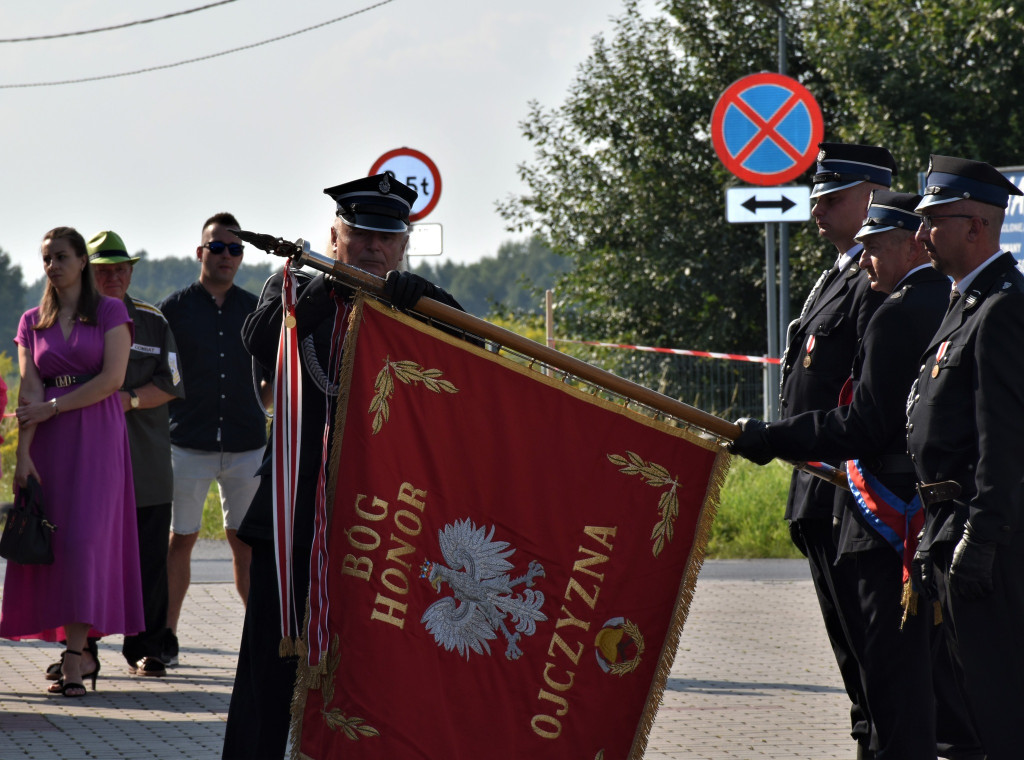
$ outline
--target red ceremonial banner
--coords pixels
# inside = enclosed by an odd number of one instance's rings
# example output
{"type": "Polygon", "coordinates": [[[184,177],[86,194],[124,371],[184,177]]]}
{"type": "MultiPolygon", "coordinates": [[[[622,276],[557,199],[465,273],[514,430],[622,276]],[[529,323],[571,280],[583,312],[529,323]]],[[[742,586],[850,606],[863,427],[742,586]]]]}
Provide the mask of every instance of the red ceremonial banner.
{"type": "Polygon", "coordinates": [[[295,698],[292,756],[311,759],[572,758],[603,760],[641,757],[678,644],[729,459],[719,446],[682,429],[653,420],[368,301],[359,301],[353,312],[346,343],[337,428],[343,431],[336,452],[328,541],[326,650],[317,669],[301,663],[295,698]]]}

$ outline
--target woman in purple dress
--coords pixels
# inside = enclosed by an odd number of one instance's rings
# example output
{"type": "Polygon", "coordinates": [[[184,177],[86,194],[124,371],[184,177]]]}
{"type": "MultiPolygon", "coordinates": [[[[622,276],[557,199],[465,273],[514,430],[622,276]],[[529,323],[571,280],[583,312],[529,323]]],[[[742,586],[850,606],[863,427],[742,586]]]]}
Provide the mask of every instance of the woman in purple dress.
{"type": "Polygon", "coordinates": [[[72,228],[58,227],[44,235],[41,251],[47,281],[41,303],[22,316],[17,335],[21,381],[18,407],[19,437],[14,477],[16,486],[24,487],[30,475],[40,481],[47,518],[58,526],[53,538],[55,560],[52,565],[7,564],[0,624],[0,636],[15,639],[67,640],[61,677],[48,691],[72,698],[85,695],[85,678],[96,679],[100,666],[94,650],[87,649],[87,637],[118,633],[134,634],[144,628],[130,456],[124,415],[116,393],[123,383],[132,340],[131,323],[123,302],[99,295],[94,282],[83,237],[72,228]]]}

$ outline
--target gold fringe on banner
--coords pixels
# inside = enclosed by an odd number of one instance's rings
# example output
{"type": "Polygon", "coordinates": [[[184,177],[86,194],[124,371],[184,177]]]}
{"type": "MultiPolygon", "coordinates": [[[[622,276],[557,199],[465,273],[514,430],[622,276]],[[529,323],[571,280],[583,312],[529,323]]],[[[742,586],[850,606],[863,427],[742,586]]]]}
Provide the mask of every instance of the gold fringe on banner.
{"type": "MultiPolygon", "coordinates": [[[[332,442],[332,454],[328,475],[327,504],[327,531],[329,536],[337,477],[339,457],[336,453],[342,442],[355,353],[354,348],[362,318],[363,307],[366,296],[357,291],[352,307],[343,346],[343,353],[338,382],[339,390],[332,442]]],[[[331,677],[327,672],[327,658],[323,657],[318,668],[310,668],[308,662],[308,644],[305,638],[309,623],[309,602],[307,593],[305,614],[301,630],[304,635],[300,635],[295,642],[295,650],[299,657],[291,704],[290,760],[304,760],[305,756],[300,752],[303,718],[308,690],[321,689],[323,678],[331,677]]]]}
{"type": "Polygon", "coordinates": [[[359,332],[366,295],[357,291],[354,299],[343,344],[341,363],[338,382],[339,393],[337,401],[331,449],[332,454],[328,475],[328,486],[326,495],[327,517],[326,531],[329,536],[333,513],[334,496],[337,482],[338,465],[341,457],[337,454],[342,444],[355,354],[354,348],[359,332]]]}
{"type": "Polygon", "coordinates": [[[721,495],[732,458],[723,448],[717,456],[712,472],[687,565],[681,584],[681,589],[665,639],[662,651],[659,655],[659,662],[651,687],[651,696],[643,713],[631,748],[628,756],[629,760],[642,760],[666,686],[693,598],[699,572],[702,567],[721,495]]]}

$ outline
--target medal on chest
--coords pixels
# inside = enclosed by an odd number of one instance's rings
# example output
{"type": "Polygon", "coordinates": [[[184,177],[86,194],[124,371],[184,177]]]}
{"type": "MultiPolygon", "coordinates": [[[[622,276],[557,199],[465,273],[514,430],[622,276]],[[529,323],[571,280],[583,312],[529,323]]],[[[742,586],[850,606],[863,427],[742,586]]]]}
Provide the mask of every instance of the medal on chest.
{"type": "Polygon", "coordinates": [[[805,355],[802,361],[803,368],[809,368],[812,363],[812,353],[814,349],[816,341],[816,336],[812,335],[808,337],[805,351],[805,355]]]}
{"type": "Polygon", "coordinates": [[[939,375],[940,369],[940,363],[947,351],[950,341],[945,341],[940,345],[936,354],[935,364],[933,366],[931,372],[931,377],[935,378],[939,375]]]}

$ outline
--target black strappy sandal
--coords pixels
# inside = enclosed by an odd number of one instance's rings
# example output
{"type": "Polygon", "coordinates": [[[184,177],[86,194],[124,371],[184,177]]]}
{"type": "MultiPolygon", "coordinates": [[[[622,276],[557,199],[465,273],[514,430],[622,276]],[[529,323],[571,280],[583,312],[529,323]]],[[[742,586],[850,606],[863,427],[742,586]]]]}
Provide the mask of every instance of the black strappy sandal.
{"type": "MultiPolygon", "coordinates": [[[[101,665],[97,657],[95,669],[89,673],[82,675],[82,683],[67,681],[61,677],[53,684],[48,688],[47,692],[54,695],[59,694],[71,698],[78,698],[83,697],[88,693],[84,684],[85,679],[91,678],[93,691],[96,691],[96,682],[101,669],[101,665]],[[69,693],[69,690],[74,690],[74,693],[69,693]],[[79,689],[82,693],[77,693],[79,689]]],[[[66,649],[62,656],[71,655],[75,655],[81,657],[81,651],[66,649]]]]}

